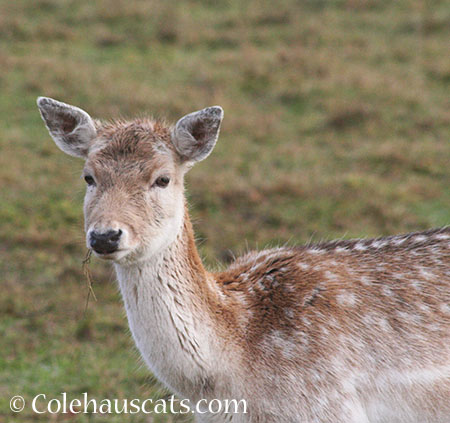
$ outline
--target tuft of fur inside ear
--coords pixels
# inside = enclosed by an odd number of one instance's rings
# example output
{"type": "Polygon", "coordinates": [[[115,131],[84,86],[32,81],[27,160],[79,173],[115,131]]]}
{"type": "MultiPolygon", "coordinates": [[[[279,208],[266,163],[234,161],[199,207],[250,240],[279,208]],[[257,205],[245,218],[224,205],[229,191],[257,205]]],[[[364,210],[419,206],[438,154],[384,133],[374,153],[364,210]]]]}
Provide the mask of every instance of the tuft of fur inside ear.
{"type": "Polygon", "coordinates": [[[38,97],[37,103],[41,116],[44,121],[49,132],[55,142],[60,149],[69,155],[82,158],[86,158],[92,141],[96,136],[96,131],[94,122],[88,113],[77,107],[69,105],[47,97],[38,97]]]}
{"type": "Polygon", "coordinates": [[[216,143],[219,135],[220,127],[224,112],[220,106],[213,106],[189,114],[180,119],[177,123],[172,133],[172,141],[177,151],[184,161],[195,162],[203,160],[210,154],[216,143]]]}

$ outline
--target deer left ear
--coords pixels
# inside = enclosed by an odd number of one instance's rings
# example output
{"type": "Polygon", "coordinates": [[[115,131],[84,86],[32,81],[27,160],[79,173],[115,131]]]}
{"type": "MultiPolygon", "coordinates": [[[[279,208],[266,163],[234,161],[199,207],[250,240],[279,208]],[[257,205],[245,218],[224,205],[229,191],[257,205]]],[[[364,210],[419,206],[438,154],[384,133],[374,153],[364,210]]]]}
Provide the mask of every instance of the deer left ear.
{"type": "Polygon", "coordinates": [[[87,157],[91,143],[96,137],[96,129],[93,121],[89,114],[77,107],[60,102],[50,98],[42,97],[38,97],[37,103],[40,113],[53,139],[59,148],[66,153],[72,156],[83,158],[87,157]]]}
{"type": "Polygon", "coordinates": [[[189,114],[180,119],[176,124],[172,134],[172,141],[177,151],[184,161],[195,162],[200,161],[206,158],[211,152],[217,141],[224,112],[220,106],[212,106],[189,114]]]}

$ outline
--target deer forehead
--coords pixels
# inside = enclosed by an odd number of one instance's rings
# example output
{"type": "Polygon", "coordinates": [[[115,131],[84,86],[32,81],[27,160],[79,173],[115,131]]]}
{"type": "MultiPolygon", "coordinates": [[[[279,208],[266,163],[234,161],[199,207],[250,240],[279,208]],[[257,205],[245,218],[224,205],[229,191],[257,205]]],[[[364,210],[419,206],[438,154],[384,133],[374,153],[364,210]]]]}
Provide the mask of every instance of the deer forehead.
{"type": "Polygon", "coordinates": [[[114,175],[123,179],[138,178],[145,180],[151,179],[154,173],[160,171],[172,173],[176,170],[177,158],[170,140],[170,132],[168,128],[149,120],[128,122],[118,122],[105,125],[99,129],[97,138],[86,162],[85,169],[95,173],[98,178],[106,178],[114,175]]]}

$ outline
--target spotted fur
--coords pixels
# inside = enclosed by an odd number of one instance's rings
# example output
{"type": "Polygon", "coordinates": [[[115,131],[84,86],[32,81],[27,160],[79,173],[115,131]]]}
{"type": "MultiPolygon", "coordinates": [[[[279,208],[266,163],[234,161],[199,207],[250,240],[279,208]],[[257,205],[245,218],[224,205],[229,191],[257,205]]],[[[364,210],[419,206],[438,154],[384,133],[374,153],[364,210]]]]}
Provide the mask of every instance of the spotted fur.
{"type": "MultiPolygon", "coordinates": [[[[119,251],[105,258],[113,261],[133,337],[146,363],[157,377],[180,396],[196,401],[201,398],[244,398],[248,405],[248,414],[196,416],[202,422],[401,423],[449,423],[450,416],[450,228],[372,239],[345,240],[252,252],[238,259],[222,272],[208,272],[198,256],[183,190],[183,176],[193,163],[207,157],[216,142],[222,116],[221,109],[214,108],[188,115],[173,128],[152,120],[121,121],[105,124],[95,123],[95,135],[77,134],[77,149],[86,155],[85,171],[95,176],[97,186],[88,188],[85,201],[85,218],[87,235],[93,229],[121,229],[123,233],[119,251]],[[160,174],[170,175],[171,182],[165,190],[154,188],[153,181],[160,174]]],[[[48,99],[38,104],[52,136],[77,127],[77,120],[67,130],[46,108],[62,108],[64,115],[74,116],[73,107],[48,99]]],[[[60,143],[74,141],[69,136],[54,140],[66,153],[69,147],[60,143]]],[[[77,115],[86,124],[86,113],[77,115]]]]}

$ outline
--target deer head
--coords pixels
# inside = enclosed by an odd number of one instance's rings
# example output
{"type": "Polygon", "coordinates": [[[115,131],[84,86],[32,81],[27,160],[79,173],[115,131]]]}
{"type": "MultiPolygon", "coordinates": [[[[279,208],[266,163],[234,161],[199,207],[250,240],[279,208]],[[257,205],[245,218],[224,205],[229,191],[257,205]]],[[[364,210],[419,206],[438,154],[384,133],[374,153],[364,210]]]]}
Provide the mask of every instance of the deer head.
{"type": "Polygon", "coordinates": [[[87,246],[99,257],[120,262],[133,261],[152,256],[172,243],[183,228],[185,205],[183,182],[185,174],[193,164],[206,158],[212,150],[218,138],[223,111],[219,106],[211,107],[183,116],[173,128],[149,119],[103,123],[91,118],[88,113],[78,108],[49,98],[39,97],[37,103],[42,117],[54,141],[61,150],[68,154],[85,160],[83,175],[87,185],[84,203],[85,228],[87,246]]]}

